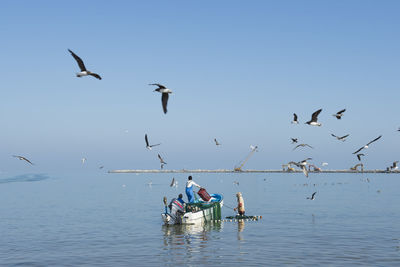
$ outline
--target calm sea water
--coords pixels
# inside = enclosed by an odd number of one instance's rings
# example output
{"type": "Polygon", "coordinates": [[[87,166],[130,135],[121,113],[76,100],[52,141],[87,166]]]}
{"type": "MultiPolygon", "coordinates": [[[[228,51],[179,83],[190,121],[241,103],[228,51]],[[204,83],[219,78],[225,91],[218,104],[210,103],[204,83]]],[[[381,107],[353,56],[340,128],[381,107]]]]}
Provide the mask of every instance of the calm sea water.
{"type": "Polygon", "coordinates": [[[170,199],[183,192],[187,174],[111,174],[95,172],[84,174],[21,174],[0,176],[0,264],[6,266],[26,265],[33,266],[134,266],[217,266],[238,266],[308,265],[313,264],[335,266],[351,265],[374,266],[400,266],[400,174],[311,174],[309,180],[301,174],[193,174],[194,180],[210,192],[223,194],[227,206],[223,208],[223,216],[235,215],[231,208],[236,204],[235,193],[239,191],[243,193],[247,215],[263,215],[262,221],[241,223],[231,222],[203,226],[163,227],[160,216],[164,209],[162,201],[163,195],[170,199]],[[177,189],[169,186],[173,176],[179,183],[177,189]],[[315,201],[310,201],[305,198],[317,191],[315,201]]]}

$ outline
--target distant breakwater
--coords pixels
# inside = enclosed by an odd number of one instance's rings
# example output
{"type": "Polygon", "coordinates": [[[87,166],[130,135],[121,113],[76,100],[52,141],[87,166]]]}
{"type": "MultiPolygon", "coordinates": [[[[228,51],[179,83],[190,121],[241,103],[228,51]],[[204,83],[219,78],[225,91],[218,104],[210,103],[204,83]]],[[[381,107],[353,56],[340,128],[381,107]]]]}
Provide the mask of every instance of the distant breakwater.
{"type": "MultiPolygon", "coordinates": [[[[301,170],[288,171],[282,170],[248,170],[237,171],[226,169],[207,170],[203,169],[185,170],[187,169],[175,170],[160,170],[154,169],[150,170],[138,169],[123,169],[119,170],[111,170],[107,173],[236,173],[240,174],[241,173],[302,173],[301,170]]],[[[368,170],[358,171],[352,170],[345,169],[341,170],[329,170],[313,171],[309,171],[309,173],[378,173],[395,174],[399,174],[400,172],[399,170],[393,171],[379,170],[381,169],[368,170]]]]}

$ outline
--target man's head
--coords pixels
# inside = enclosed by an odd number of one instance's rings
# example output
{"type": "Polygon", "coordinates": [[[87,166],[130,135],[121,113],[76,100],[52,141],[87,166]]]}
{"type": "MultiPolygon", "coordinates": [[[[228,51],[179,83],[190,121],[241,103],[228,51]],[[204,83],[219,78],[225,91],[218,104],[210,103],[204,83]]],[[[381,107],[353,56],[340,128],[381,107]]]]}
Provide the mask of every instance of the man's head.
{"type": "Polygon", "coordinates": [[[184,196],[181,194],[180,193],[178,197],[181,198],[184,196]]]}
{"type": "Polygon", "coordinates": [[[192,176],[188,176],[188,180],[192,180],[192,176]]]}

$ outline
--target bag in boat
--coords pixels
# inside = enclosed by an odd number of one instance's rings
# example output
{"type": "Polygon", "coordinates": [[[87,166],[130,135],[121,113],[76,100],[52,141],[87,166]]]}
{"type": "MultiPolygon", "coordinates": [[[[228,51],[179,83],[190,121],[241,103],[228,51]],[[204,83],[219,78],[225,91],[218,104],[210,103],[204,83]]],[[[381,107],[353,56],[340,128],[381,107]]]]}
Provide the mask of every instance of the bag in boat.
{"type": "Polygon", "coordinates": [[[212,198],[211,197],[208,193],[205,188],[200,188],[198,192],[198,194],[204,201],[208,201],[212,198]]]}

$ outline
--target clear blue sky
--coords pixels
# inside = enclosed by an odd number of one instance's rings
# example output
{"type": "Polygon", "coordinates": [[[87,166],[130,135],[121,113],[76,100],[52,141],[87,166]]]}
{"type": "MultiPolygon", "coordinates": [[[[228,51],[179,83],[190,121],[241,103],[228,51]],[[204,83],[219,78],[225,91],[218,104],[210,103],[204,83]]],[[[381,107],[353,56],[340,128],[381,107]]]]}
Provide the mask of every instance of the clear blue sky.
{"type": "Polygon", "coordinates": [[[159,168],[157,153],[162,154],[170,169],[193,168],[231,168],[248,154],[250,143],[260,148],[245,168],[277,169],[285,162],[313,157],[318,165],[326,160],[331,168],[348,168],[357,162],[352,152],[379,135],[384,137],[366,151],[365,164],[367,168],[382,168],[400,159],[399,104],[400,1],[364,1],[75,1],[2,1],[0,6],[1,60],[0,151],[1,171],[39,171],[80,169],[80,158],[87,157],[88,169],[103,165],[108,169],[143,168],[159,168]],[[83,59],[88,69],[100,74],[104,79],[99,81],[91,77],[75,78],[78,66],[66,49],[71,49],[83,59]],[[162,113],[160,96],[148,83],[163,83],[172,90],[167,116],[162,113]],[[320,128],[304,125],[314,111],[323,107],[319,120],[324,124],[320,128]],[[316,148],[293,151],[289,137],[296,137],[316,148]],[[144,133],[149,135],[151,143],[163,143],[151,152],[144,148],[144,133]],[[33,168],[13,158],[14,154],[27,156],[36,164],[33,168]],[[338,121],[330,115],[343,108],[347,109],[342,120],[338,121]],[[351,135],[345,143],[335,140],[331,135],[351,135]],[[299,115],[300,125],[290,125],[293,111],[299,115]],[[217,148],[212,141],[218,139],[222,146],[217,148]]]}

